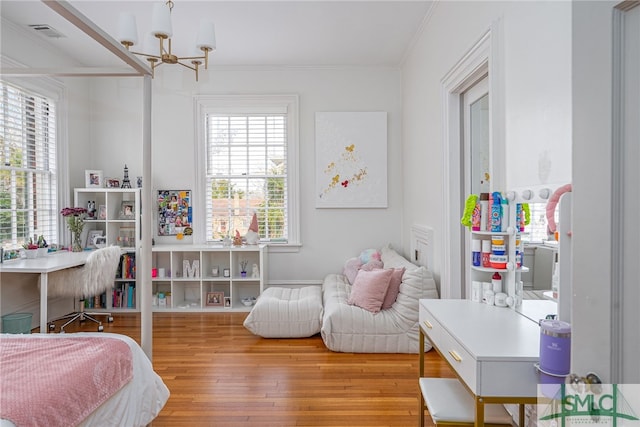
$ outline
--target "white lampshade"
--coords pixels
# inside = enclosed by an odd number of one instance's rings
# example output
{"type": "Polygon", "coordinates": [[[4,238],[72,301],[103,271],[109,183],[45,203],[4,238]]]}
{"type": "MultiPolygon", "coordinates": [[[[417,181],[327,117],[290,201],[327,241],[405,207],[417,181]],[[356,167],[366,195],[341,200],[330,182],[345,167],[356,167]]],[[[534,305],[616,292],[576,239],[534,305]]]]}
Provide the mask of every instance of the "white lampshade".
{"type": "Polygon", "coordinates": [[[206,48],[215,50],[216,48],[215,27],[213,23],[205,21],[201,21],[196,41],[196,47],[199,48],[205,47],[206,48]]]}
{"type": "Polygon", "coordinates": [[[142,50],[145,52],[157,52],[159,48],[159,42],[157,38],[155,37],[150,33],[148,33],[144,38],[142,42],[142,50]]]}
{"type": "Polygon", "coordinates": [[[159,35],[167,37],[172,37],[172,32],[171,15],[169,7],[163,3],[155,3],[152,14],[152,26],[151,33],[155,36],[159,35]]]}
{"type": "Polygon", "coordinates": [[[121,43],[124,42],[130,43],[134,45],[137,43],[137,30],[136,19],[134,15],[127,13],[120,13],[118,21],[118,39],[121,43]]]}

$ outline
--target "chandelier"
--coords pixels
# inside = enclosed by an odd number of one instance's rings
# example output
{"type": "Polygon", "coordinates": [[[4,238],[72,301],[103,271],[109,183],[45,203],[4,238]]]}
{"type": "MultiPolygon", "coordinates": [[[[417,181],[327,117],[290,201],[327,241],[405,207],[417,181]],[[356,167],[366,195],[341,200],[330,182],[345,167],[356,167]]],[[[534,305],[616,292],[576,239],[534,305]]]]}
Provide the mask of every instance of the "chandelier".
{"type": "Polygon", "coordinates": [[[216,48],[215,29],[213,22],[201,22],[196,40],[196,56],[177,56],[172,51],[172,31],[171,14],[174,4],[172,0],[168,0],[164,3],[155,3],[153,9],[151,35],[158,39],[159,49],[156,54],[131,51],[130,47],[137,43],[137,29],[135,16],[129,13],[122,13],[119,18],[118,27],[118,41],[133,53],[145,57],[150,64],[153,76],[156,68],[163,64],[179,64],[194,71],[197,82],[199,66],[204,63],[204,68],[208,69],[208,53],[216,48]]]}

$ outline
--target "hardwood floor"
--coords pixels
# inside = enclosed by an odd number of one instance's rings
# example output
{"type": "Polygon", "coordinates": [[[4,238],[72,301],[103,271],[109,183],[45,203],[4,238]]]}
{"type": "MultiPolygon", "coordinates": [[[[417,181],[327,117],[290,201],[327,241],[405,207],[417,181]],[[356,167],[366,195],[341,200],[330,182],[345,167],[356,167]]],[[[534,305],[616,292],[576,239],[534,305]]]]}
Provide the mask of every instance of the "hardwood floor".
{"type": "MultiPolygon", "coordinates": [[[[170,389],[171,395],[166,405],[153,423],[153,427],[176,426],[414,426],[418,424],[418,364],[418,354],[359,354],[330,352],[324,345],[320,336],[300,339],[265,339],[253,335],[241,325],[247,313],[154,313],[153,338],[153,367],[170,389]]],[[[128,335],[140,342],[140,316],[116,314],[114,324],[105,324],[105,331],[128,335]]],[[[427,376],[453,377],[453,372],[434,350],[426,354],[425,372],[427,376]]],[[[66,327],[67,333],[78,330],[95,331],[95,326],[87,323],[80,327],[66,327]]],[[[426,425],[433,425],[427,414],[426,425]]]]}

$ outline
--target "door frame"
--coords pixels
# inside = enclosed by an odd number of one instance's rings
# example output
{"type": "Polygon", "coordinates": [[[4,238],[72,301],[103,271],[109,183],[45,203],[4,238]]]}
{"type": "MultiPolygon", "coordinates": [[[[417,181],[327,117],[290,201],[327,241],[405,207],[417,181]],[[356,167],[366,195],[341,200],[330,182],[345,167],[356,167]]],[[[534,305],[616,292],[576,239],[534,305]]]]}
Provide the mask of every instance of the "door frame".
{"type": "Polygon", "coordinates": [[[629,65],[640,69],[640,61],[636,56],[634,64],[630,64],[625,49],[625,31],[628,12],[640,6],[640,1],[624,1],[614,7],[613,13],[612,108],[612,205],[621,208],[612,210],[611,285],[611,381],[615,383],[629,382],[629,375],[634,376],[633,383],[638,381],[637,355],[640,350],[640,343],[637,337],[637,326],[640,322],[640,316],[635,305],[640,297],[637,288],[637,254],[629,251],[638,249],[638,239],[624,239],[627,235],[636,236],[639,229],[636,218],[638,202],[637,197],[630,197],[635,193],[634,178],[630,179],[630,173],[637,175],[634,168],[628,168],[634,161],[626,147],[631,144],[632,137],[628,135],[626,121],[629,115],[628,102],[635,102],[636,108],[640,100],[629,100],[628,79],[633,79],[634,71],[628,71],[629,65]]]}
{"type": "Polygon", "coordinates": [[[500,18],[491,23],[489,28],[471,48],[442,79],[443,126],[443,255],[440,289],[442,298],[463,298],[464,240],[464,233],[459,221],[464,200],[461,181],[463,162],[463,129],[461,121],[462,93],[487,74],[489,78],[490,131],[491,181],[491,188],[505,188],[505,146],[504,137],[505,131],[503,41],[503,24],[500,18]]]}

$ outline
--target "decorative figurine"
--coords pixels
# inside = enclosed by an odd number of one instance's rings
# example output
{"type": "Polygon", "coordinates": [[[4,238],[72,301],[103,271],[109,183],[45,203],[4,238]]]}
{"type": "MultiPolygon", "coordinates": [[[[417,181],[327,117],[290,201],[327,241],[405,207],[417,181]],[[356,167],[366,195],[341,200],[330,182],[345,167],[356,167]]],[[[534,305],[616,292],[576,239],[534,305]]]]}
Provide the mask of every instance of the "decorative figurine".
{"type": "Polygon", "coordinates": [[[234,246],[242,246],[242,238],[238,230],[236,230],[236,233],[234,238],[233,241],[234,246]]]}
{"type": "Polygon", "coordinates": [[[252,245],[257,244],[259,241],[259,235],[258,230],[259,232],[257,217],[256,213],[254,213],[252,219],[250,226],[245,237],[246,241],[247,244],[252,245]]]}
{"type": "Polygon", "coordinates": [[[131,188],[131,185],[128,174],[128,168],[126,164],[125,163],[124,170],[124,176],[121,188],[131,188]]]}

